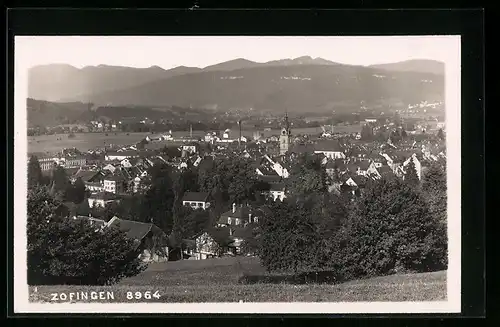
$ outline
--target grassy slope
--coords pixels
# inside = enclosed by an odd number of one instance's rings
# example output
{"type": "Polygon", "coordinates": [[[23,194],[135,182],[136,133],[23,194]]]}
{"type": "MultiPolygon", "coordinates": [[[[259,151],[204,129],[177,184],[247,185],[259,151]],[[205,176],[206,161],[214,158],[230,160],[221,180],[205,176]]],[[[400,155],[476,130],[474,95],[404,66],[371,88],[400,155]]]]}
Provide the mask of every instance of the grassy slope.
{"type": "Polygon", "coordinates": [[[244,274],[265,274],[264,270],[255,258],[225,258],[209,260],[151,264],[147,270],[140,275],[121,281],[118,285],[103,287],[81,286],[38,286],[37,293],[33,295],[33,287],[30,287],[31,299],[36,300],[48,300],[51,292],[98,291],[102,290],[115,291],[115,302],[127,302],[126,292],[147,291],[159,291],[161,298],[148,301],[152,302],[236,302],[242,300],[246,302],[310,302],[391,301],[423,301],[446,300],[446,271],[439,272],[379,277],[370,279],[353,281],[337,285],[321,285],[317,284],[301,285],[279,284],[260,284],[246,285],[238,284],[238,278],[244,274]]]}

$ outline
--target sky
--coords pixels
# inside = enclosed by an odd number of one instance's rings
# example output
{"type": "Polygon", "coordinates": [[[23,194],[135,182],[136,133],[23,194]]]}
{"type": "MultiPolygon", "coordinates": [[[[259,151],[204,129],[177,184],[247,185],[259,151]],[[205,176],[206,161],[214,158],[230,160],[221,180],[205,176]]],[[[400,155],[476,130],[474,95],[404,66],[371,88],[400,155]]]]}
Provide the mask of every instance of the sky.
{"type": "Polygon", "coordinates": [[[445,62],[458,55],[459,37],[450,36],[390,36],[328,37],[289,37],[205,36],[51,36],[18,36],[15,40],[15,57],[22,57],[23,64],[28,68],[39,65],[58,63],[68,64],[78,68],[86,66],[107,65],[137,67],[143,68],[156,65],[168,70],[178,66],[203,67],[238,58],[243,58],[253,61],[260,62],[304,56],[318,57],[340,63],[354,65],[366,65],[395,62],[411,59],[431,59],[445,62]]]}

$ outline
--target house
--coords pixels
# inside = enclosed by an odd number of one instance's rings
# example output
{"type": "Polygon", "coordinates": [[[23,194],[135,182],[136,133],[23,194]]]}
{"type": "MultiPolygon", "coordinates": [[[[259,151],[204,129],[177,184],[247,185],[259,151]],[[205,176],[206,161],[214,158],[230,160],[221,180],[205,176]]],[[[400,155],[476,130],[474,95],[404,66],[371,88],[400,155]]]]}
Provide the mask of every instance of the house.
{"type": "Polygon", "coordinates": [[[152,223],[145,223],[121,219],[115,216],[107,224],[106,228],[116,228],[125,233],[127,237],[135,241],[137,248],[143,250],[139,256],[140,259],[145,262],[163,262],[168,260],[168,239],[166,235],[159,227],[152,223]]]}
{"type": "Polygon", "coordinates": [[[188,143],[190,144],[182,145],[181,149],[184,153],[184,151],[187,153],[192,154],[196,153],[198,148],[198,144],[194,143],[188,143]]]}
{"type": "Polygon", "coordinates": [[[357,167],[357,172],[356,170],[357,175],[367,176],[368,172],[369,171],[373,171],[374,166],[374,164],[372,168],[372,164],[370,161],[366,160],[361,160],[356,163],[357,167]]]}
{"type": "Polygon", "coordinates": [[[338,140],[328,140],[326,141],[321,141],[314,145],[314,153],[319,154],[323,154],[325,157],[333,159],[339,159],[337,158],[343,159],[346,157],[344,153],[344,151],[338,140]]]}
{"type": "Polygon", "coordinates": [[[111,173],[116,173],[114,172],[118,169],[117,168],[114,164],[110,163],[106,164],[103,168],[102,167],[103,171],[107,171],[111,173]]]}
{"type": "Polygon", "coordinates": [[[381,178],[387,178],[385,179],[395,178],[396,176],[396,175],[392,169],[392,168],[386,165],[379,168],[377,168],[377,170],[381,178]]]}
{"type": "Polygon", "coordinates": [[[119,151],[113,152],[109,152],[105,154],[105,161],[111,161],[116,160],[120,161],[124,159],[138,157],[138,153],[137,151],[133,151],[127,150],[129,151],[125,151],[117,152],[119,151]]]}
{"type": "Polygon", "coordinates": [[[106,221],[96,218],[89,216],[90,217],[84,216],[74,216],[73,219],[79,221],[84,221],[88,222],[91,226],[95,226],[97,229],[98,230],[102,230],[106,225],[106,221]]]}
{"type": "Polygon", "coordinates": [[[163,136],[159,135],[161,136],[149,136],[149,134],[146,138],[147,141],[150,142],[158,142],[163,140],[163,136]]]}
{"type": "Polygon", "coordinates": [[[195,248],[193,253],[196,260],[201,260],[218,257],[219,247],[217,242],[211,234],[207,232],[205,232],[195,238],[195,248]]]}
{"type": "Polygon", "coordinates": [[[285,189],[285,185],[282,183],[277,183],[273,182],[275,183],[269,183],[270,186],[269,191],[264,191],[263,194],[268,197],[274,201],[278,200],[283,201],[286,197],[285,189]]]}
{"type": "Polygon", "coordinates": [[[183,197],[182,200],[182,204],[185,206],[189,206],[193,208],[194,209],[200,208],[205,210],[206,209],[211,206],[209,200],[208,202],[209,194],[210,193],[204,192],[186,192],[183,197]]]}
{"type": "Polygon", "coordinates": [[[40,158],[39,161],[40,166],[42,171],[48,171],[55,167],[56,163],[54,159],[55,158],[40,158]]]}
{"type": "Polygon", "coordinates": [[[98,175],[101,173],[93,170],[89,170],[79,169],[75,174],[70,177],[70,181],[73,183],[79,178],[85,183],[90,181],[91,180],[95,180],[98,175]]]}
{"type": "Polygon", "coordinates": [[[369,166],[364,173],[364,176],[375,178],[377,179],[381,177],[380,173],[378,172],[376,163],[372,161],[371,161],[369,166]]]}
{"type": "Polygon", "coordinates": [[[272,168],[276,173],[279,176],[284,178],[288,178],[289,177],[289,173],[287,169],[280,163],[277,161],[272,160],[267,154],[265,156],[264,154],[264,159],[266,159],[272,168]]]}
{"type": "Polygon", "coordinates": [[[229,139],[230,137],[230,131],[231,133],[230,129],[226,129],[223,133],[222,137],[224,138],[222,139],[229,139]]]}
{"type": "Polygon", "coordinates": [[[195,250],[192,252],[194,259],[200,260],[214,258],[226,255],[233,256],[237,254],[243,240],[241,238],[233,236],[235,227],[231,228],[227,227],[216,227],[218,228],[213,228],[208,231],[202,233],[195,238],[195,250]]]}
{"type": "Polygon", "coordinates": [[[104,178],[104,191],[115,194],[119,194],[123,192],[124,192],[124,188],[125,180],[122,176],[118,175],[111,175],[104,178]]]}
{"type": "Polygon", "coordinates": [[[218,221],[218,227],[231,226],[243,226],[247,224],[252,222],[252,212],[250,207],[246,206],[238,206],[233,202],[232,209],[226,212],[221,215],[218,221]]]}
{"type": "Polygon", "coordinates": [[[137,158],[126,158],[120,161],[120,165],[125,168],[129,168],[133,167],[137,164],[138,160],[137,158]]]}
{"type": "Polygon", "coordinates": [[[97,193],[105,191],[104,190],[104,184],[103,186],[102,182],[85,182],[86,191],[87,190],[88,190],[92,192],[97,192],[97,193]]]}
{"type": "Polygon", "coordinates": [[[64,161],[64,167],[67,168],[74,168],[86,166],[87,162],[86,157],[82,156],[79,156],[75,157],[66,157],[64,161]]]}
{"type": "Polygon", "coordinates": [[[89,197],[88,200],[89,207],[97,207],[104,208],[111,203],[116,202],[118,199],[115,194],[107,192],[100,192],[96,193],[92,193],[89,197]]]}

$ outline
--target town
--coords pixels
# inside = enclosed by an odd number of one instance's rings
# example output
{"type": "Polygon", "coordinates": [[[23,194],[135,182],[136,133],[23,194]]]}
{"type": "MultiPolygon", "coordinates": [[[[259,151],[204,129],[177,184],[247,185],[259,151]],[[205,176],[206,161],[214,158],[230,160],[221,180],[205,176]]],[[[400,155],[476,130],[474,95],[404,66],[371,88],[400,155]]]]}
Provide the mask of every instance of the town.
{"type": "Polygon", "coordinates": [[[361,122],[361,131],[351,133],[336,133],[334,126],[322,127],[323,132],[317,135],[296,135],[286,113],[280,123],[282,133],[265,138],[263,133],[253,132],[253,138],[241,136],[241,122],[235,128],[209,132],[203,137],[184,137],[174,137],[171,132],[149,135],[136,143],[81,151],[75,148],[65,149],[58,154],[28,157],[30,185],[43,184],[48,186],[52,194],[57,195],[64,205],[66,218],[76,220],[83,220],[102,229],[116,226],[142,246],[141,260],[145,262],[201,259],[228,256],[256,254],[243,246],[253,234],[248,231],[265,213],[265,203],[285,201],[292,191],[296,163],[308,156],[318,160],[324,173],[327,192],[352,201],[360,197],[369,182],[385,178],[395,178],[405,180],[410,170],[414,170],[419,181],[431,165],[446,166],[445,126],[441,123],[434,126],[434,130],[427,131],[416,123],[411,127],[401,119],[387,119],[367,118],[361,122]],[[171,179],[170,189],[159,195],[155,194],[159,207],[171,212],[176,202],[187,208],[185,213],[172,213],[172,216],[189,216],[193,221],[186,221],[186,226],[176,226],[175,220],[180,217],[161,218],[161,214],[144,216],[136,203],[139,196],[146,196],[151,187],[166,177],[171,179]],[[181,230],[179,241],[174,242],[172,236],[176,230],[181,230]],[[149,247],[152,239],[162,246],[149,247]],[[225,176],[219,176],[224,170],[225,176]]]}

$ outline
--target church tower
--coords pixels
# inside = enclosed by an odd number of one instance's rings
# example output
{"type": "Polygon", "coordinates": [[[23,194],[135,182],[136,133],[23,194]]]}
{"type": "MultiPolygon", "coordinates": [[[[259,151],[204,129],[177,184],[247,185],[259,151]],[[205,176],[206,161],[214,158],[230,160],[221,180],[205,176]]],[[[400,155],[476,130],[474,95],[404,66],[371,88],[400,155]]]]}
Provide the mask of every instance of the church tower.
{"type": "Polygon", "coordinates": [[[290,144],[291,134],[287,113],[285,113],[285,119],[283,128],[282,128],[279,140],[280,146],[280,155],[283,155],[287,153],[289,149],[290,144]]]}

